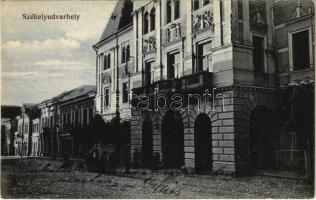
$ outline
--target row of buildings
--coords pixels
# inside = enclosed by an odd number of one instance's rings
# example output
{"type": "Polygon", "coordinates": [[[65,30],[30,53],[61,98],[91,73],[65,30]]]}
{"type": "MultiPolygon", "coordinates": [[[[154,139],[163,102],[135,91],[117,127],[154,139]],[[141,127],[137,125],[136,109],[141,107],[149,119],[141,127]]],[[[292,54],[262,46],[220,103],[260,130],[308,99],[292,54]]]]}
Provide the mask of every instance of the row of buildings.
{"type": "Polygon", "coordinates": [[[123,0],[118,2],[99,40],[93,47],[96,53],[96,87],[95,109],[108,122],[119,114],[121,120],[130,120],[131,125],[130,140],[130,161],[141,163],[142,167],[149,168],[158,158],[163,168],[185,168],[200,171],[220,171],[236,174],[243,174],[263,170],[292,170],[303,173],[308,173],[313,169],[314,141],[314,110],[315,34],[315,8],[312,0],[151,0],[137,1],[123,0]]]}
{"type": "Polygon", "coordinates": [[[63,93],[57,96],[37,104],[30,104],[24,103],[21,107],[15,106],[1,106],[1,113],[2,118],[1,125],[1,139],[2,155],[37,156],[44,156],[61,157],[67,155],[75,157],[84,155],[83,149],[75,142],[76,138],[90,123],[94,116],[94,100],[96,91],[95,86],[85,85],[63,93]]]}
{"type": "MultiPolygon", "coordinates": [[[[142,168],[150,168],[157,162],[163,168],[185,168],[201,172],[205,171],[244,174],[262,170],[290,170],[311,175],[314,161],[314,98],[315,46],[315,10],[313,0],[147,0],[142,1],[120,0],[117,4],[99,40],[93,47],[96,53],[96,92],[90,87],[79,88],[38,104],[34,113],[35,118],[30,117],[26,108],[15,120],[24,122],[28,122],[29,136],[21,139],[20,149],[28,149],[28,154],[43,155],[58,155],[62,152],[70,152],[73,156],[80,153],[80,147],[75,147],[71,131],[74,127],[87,125],[93,113],[100,115],[106,123],[118,119],[129,122],[128,141],[128,154],[130,162],[139,163],[142,168]]],[[[15,136],[22,132],[26,136],[25,128],[19,129],[17,121],[15,136]]]]}

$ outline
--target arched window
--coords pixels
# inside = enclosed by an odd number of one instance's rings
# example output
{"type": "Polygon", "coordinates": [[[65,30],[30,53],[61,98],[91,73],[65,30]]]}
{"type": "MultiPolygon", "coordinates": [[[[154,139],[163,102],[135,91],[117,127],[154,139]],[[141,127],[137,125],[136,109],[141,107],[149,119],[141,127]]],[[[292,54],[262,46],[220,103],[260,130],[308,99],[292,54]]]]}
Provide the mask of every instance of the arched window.
{"type": "Polygon", "coordinates": [[[107,59],[107,63],[108,62],[107,68],[110,68],[111,66],[111,56],[109,52],[107,59]]]}
{"type": "Polygon", "coordinates": [[[104,55],[104,64],[103,62],[104,66],[103,65],[104,70],[107,69],[107,57],[108,56],[104,55]]]}
{"type": "Polygon", "coordinates": [[[166,22],[168,23],[171,22],[171,0],[167,0],[167,6],[166,4],[167,8],[167,18],[166,22]]]}
{"type": "Polygon", "coordinates": [[[125,63],[126,61],[126,51],[125,47],[122,48],[121,57],[121,63],[125,63]]]}
{"type": "Polygon", "coordinates": [[[148,12],[146,12],[144,16],[144,23],[143,32],[144,34],[148,33],[148,12]]]}
{"type": "Polygon", "coordinates": [[[150,15],[150,31],[156,30],[155,29],[155,8],[152,8],[150,15]]]}
{"type": "Polygon", "coordinates": [[[174,3],[174,18],[177,19],[180,17],[180,0],[175,0],[174,3]]]}
{"type": "Polygon", "coordinates": [[[130,46],[128,45],[126,49],[126,61],[128,62],[130,59],[130,46]]]}

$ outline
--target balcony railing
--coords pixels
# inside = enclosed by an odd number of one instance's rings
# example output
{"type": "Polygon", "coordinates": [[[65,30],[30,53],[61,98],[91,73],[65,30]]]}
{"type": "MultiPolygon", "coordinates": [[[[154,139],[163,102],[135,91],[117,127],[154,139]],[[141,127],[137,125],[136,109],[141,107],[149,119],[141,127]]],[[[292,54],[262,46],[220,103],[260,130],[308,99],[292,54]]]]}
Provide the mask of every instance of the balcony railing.
{"type": "Polygon", "coordinates": [[[181,80],[179,79],[170,79],[168,80],[164,80],[158,81],[152,84],[152,87],[157,88],[158,88],[159,91],[164,90],[168,90],[175,91],[180,89],[181,87],[181,80]]]}
{"type": "Polygon", "coordinates": [[[199,88],[203,87],[208,88],[212,86],[213,74],[210,72],[202,71],[204,72],[201,72],[185,76],[181,78],[182,82],[182,90],[199,88]]]}
{"type": "Polygon", "coordinates": [[[137,95],[146,94],[153,94],[156,88],[157,89],[161,92],[167,92],[167,93],[179,91],[184,92],[195,89],[211,88],[212,86],[213,78],[213,74],[210,72],[202,71],[204,72],[200,72],[182,77],[181,78],[177,78],[165,80],[161,80],[145,86],[133,89],[133,93],[137,95]]]}

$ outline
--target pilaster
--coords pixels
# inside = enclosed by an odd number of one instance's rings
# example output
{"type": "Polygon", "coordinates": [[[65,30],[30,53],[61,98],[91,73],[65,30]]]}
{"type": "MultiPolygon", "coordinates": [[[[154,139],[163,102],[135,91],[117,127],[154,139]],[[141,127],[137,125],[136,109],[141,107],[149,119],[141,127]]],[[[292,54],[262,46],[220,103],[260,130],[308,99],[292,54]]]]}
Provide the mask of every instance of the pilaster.
{"type": "Polygon", "coordinates": [[[250,28],[249,5],[249,0],[243,0],[242,9],[243,7],[243,36],[244,44],[249,45],[251,44],[251,39],[250,28]]]}

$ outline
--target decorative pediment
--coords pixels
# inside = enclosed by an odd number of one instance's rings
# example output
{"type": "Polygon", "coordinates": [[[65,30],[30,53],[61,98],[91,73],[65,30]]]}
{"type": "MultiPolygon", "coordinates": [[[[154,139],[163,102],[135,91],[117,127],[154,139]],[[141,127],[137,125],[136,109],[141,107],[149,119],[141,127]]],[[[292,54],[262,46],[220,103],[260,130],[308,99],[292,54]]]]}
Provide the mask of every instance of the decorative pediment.
{"type": "Polygon", "coordinates": [[[110,83],[111,81],[111,76],[107,74],[102,74],[102,83],[110,83]]]}

